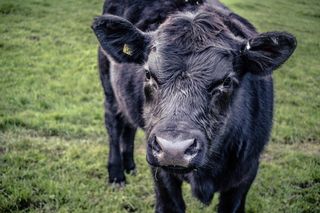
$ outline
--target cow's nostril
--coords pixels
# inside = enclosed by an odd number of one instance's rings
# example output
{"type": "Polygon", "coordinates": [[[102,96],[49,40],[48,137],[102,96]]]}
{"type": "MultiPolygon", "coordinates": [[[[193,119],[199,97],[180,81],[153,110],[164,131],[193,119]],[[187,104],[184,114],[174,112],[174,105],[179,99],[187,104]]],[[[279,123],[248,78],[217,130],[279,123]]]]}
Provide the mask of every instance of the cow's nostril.
{"type": "Polygon", "coordinates": [[[184,154],[189,155],[195,155],[198,151],[198,143],[195,138],[193,142],[185,151],[184,154]]]}
{"type": "Polygon", "coordinates": [[[157,152],[158,153],[162,151],[162,150],[158,142],[157,143],[157,139],[155,136],[155,139],[153,141],[151,146],[153,150],[157,152]]]}

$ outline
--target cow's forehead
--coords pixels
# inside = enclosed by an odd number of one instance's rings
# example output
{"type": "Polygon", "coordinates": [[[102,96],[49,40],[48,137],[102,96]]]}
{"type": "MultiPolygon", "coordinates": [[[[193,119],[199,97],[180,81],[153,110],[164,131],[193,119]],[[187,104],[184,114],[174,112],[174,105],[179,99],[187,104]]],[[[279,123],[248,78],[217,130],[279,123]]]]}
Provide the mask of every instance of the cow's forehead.
{"type": "Polygon", "coordinates": [[[175,51],[171,51],[161,52],[161,50],[157,50],[150,53],[149,58],[147,65],[150,70],[159,80],[163,82],[167,81],[171,78],[177,77],[182,75],[194,79],[198,80],[200,82],[211,82],[216,80],[220,80],[233,71],[233,56],[227,52],[213,47],[201,52],[196,52],[188,54],[180,54],[175,51]]]}
{"type": "Polygon", "coordinates": [[[152,45],[153,47],[149,57],[148,64],[152,70],[156,70],[156,74],[160,79],[165,80],[175,75],[183,73],[187,73],[191,76],[200,79],[206,79],[209,81],[221,78],[229,73],[233,71],[233,62],[234,40],[231,32],[223,23],[220,17],[214,14],[206,12],[190,13],[177,14],[169,18],[165,23],[160,26],[158,31],[154,33],[152,45]]]}
{"type": "Polygon", "coordinates": [[[162,24],[154,35],[154,42],[157,46],[164,47],[176,48],[181,52],[196,51],[200,51],[208,46],[213,45],[220,47],[229,48],[233,45],[235,36],[225,24],[220,16],[216,14],[203,11],[196,13],[179,13],[174,15],[170,17],[162,24]]]}

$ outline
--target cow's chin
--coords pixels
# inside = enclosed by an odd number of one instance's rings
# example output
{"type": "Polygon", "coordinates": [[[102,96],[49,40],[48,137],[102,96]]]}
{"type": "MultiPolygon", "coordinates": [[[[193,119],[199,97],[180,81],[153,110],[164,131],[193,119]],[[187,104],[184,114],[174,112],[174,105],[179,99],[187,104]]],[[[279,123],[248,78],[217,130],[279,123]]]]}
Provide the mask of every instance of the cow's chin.
{"type": "Polygon", "coordinates": [[[191,167],[185,168],[187,167],[175,166],[162,166],[161,168],[165,171],[170,173],[179,174],[186,174],[191,172],[195,169],[191,167]]]}

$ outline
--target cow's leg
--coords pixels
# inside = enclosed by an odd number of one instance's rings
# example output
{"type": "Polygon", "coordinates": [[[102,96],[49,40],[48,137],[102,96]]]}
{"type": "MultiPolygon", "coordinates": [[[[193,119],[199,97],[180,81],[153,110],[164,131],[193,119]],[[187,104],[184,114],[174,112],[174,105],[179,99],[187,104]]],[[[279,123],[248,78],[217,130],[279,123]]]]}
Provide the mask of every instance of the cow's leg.
{"type": "Polygon", "coordinates": [[[121,150],[123,165],[125,172],[129,174],[134,174],[135,172],[135,168],[136,168],[134,160],[134,141],[136,130],[137,129],[133,127],[129,124],[125,124],[121,134],[121,141],[120,139],[121,150]]]}
{"type": "Polygon", "coordinates": [[[122,159],[120,151],[120,136],[122,128],[122,125],[121,116],[119,115],[110,114],[106,113],[105,118],[105,120],[107,128],[109,135],[109,146],[108,167],[109,179],[109,183],[113,183],[118,184],[121,186],[124,185],[125,181],[124,169],[123,168],[122,159]]]}
{"type": "Polygon", "coordinates": [[[182,195],[181,187],[182,185],[182,180],[181,180],[174,176],[160,169],[154,168],[152,169],[155,186],[156,198],[156,213],[181,213],[185,212],[185,204],[182,195]]]}
{"type": "Polygon", "coordinates": [[[253,170],[248,179],[236,187],[220,193],[220,196],[218,210],[219,213],[244,213],[245,211],[245,207],[246,197],[251,185],[255,178],[257,172],[258,166],[257,167],[257,168],[253,170]]]}
{"type": "Polygon", "coordinates": [[[99,70],[100,75],[101,83],[103,87],[105,96],[105,123],[109,136],[109,154],[108,163],[109,183],[114,183],[122,185],[125,181],[125,176],[123,170],[122,161],[120,151],[120,136],[122,131],[123,125],[122,121],[121,116],[118,112],[118,108],[111,84],[110,79],[109,62],[107,58],[99,48],[98,54],[99,70]]]}

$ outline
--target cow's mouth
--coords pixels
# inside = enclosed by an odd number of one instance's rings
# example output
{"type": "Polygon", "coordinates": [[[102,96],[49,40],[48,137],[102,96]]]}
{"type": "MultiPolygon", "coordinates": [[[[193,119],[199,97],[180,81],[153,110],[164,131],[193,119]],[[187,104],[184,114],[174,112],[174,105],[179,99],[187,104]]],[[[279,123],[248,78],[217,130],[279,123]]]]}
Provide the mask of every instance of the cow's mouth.
{"type": "Polygon", "coordinates": [[[194,168],[189,168],[178,166],[164,166],[160,167],[162,168],[166,171],[172,173],[184,174],[187,173],[191,172],[194,168]]]}

